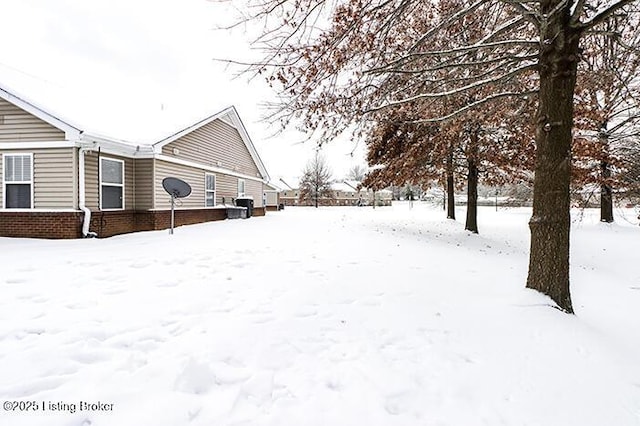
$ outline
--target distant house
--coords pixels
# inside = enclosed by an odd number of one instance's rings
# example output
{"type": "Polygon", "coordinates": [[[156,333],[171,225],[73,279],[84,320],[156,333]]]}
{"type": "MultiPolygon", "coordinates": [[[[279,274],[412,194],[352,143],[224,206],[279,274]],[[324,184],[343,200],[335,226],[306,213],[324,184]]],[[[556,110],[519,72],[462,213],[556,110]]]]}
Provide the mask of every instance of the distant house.
{"type": "Polygon", "coordinates": [[[176,213],[176,225],[190,224],[227,218],[223,204],[231,204],[236,197],[249,196],[254,198],[254,215],[259,216],[265,213],[263,198],[269,176],[235,108],[230,107],[185,128],[176,130],[172,135],[152,143],[138,144],[93,134],[0,87],[0,236],[55,238],[75,238],[85,236],[105,237],[134,231],[164,229],[169,226],[170,196],[163,190],[162,179],[171,176],[181,178],[191,185],[193,192],[188,198],[182,199],[176,213]]]}
{"type": "Polygon", "coordinates": [[[291,186],[284,180],[280,178],[278,183],[282,189],[279,194],[280,203],[286,206],[294,206],[298,205],[299,201],[299,190],[295,189],[291,186]]]}
{"type": "Polygon", "coordinates": [[[286,189],[281,192],[280,197],[281,202],[286,206],[297,206],[299,203],[299,189],[286,189]]]}
{"type": "Polygon", "coordinates": [[[365,189],[358,190],[358,182],[352,181],[343,181],[339,182],[334,182],[331,186],[333,193],[332,205],[343,205],[352,206],[363,205],[367,198],[367,190],[365,189]]]}
{"type": "MultiPolygon", "coordinates": [[[[344,181],[331,182],[332,196],[318,199],[318,204],[324,206],[372,206],[375,198],[376,206],[390,206],[392,201],[392,192],[388,190],[373,191],[366,188],[359,188],[359,182],[354,181],[344,180],[344,181]]],[[[314,205],[314,200],[300,200],[300,190],[296,188],[290,188],[280,192],[280,200],[287,206],[298,206],[296,205],[309,206],[314,205]]]]}
{"type": "Polygon", "coordinates": [[[335,205],[359,205],[363,206],[368,205],[373,205],[375,198],[375,206],[390,206],[392,201],[392,192],[385,189],[373,192],[373,190],[366,188],[361,188],[359,182],[350,180],[345,180],[331,184],[334,192],[335,205]]]}

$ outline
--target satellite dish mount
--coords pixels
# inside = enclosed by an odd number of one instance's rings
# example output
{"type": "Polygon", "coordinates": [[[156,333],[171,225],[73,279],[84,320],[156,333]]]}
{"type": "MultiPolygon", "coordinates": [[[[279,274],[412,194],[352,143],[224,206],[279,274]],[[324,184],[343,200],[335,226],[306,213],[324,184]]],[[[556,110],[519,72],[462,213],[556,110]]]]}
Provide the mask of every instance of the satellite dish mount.
{"type": "Polygon", "coordinates": [[[172,177],[165,177],[162,182],[163,187],[167,193],[171,196],[171,223],[170,234],[173,234],[174,227],[175,221],[175,198],[184,198],[190,195],[192,190],[190,185],[184,181],[178,178],[172,177]]]}

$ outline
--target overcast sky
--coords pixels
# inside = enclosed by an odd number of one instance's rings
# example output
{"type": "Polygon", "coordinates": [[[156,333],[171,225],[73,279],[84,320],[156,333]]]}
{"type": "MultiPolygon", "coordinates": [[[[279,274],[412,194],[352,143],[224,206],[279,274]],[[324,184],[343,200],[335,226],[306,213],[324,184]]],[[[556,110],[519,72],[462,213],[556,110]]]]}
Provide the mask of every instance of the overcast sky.
{"type": "MultiPolygon", "coordinates": [[[[231,20],[232,12],[226,6],[205,0],[2,0],[2,21],[0,31],[0,78],[22,77],[23,90],[36,104],[39,86],[52,86],[69,95],[69,99],[82,99],[97,110],[127,103],[128,108],[117,121],[133,120],[133,116],[162,112],[165,116],[178,115],[201,118],[230,105],[236,106],[274,182],[283,177],[288,181],[295,180],[315,149],[312,143],[299,143],[306,135],[290,130],[279,136],[270,137],[277,129],[259,121],[267,111],[260,105],[272,99],[273,93],[261,80],[248,81],[246,77],[235,78],[236,71],[212,59],[244,57],[248,51],[248,37],[241,31],[230,32],[214,29],[231,20]]],[[[350,141],[332,143],[324,150],[336,178],[342,178],[354,164],[364,165],[362,146],[352,155],[354,147],[350,141]]],[[[74,107],[60,113],[72,121],[74,107]]],[[[128,136],[109,132],[108,122],[106,135],[125,138],[128,136]]]]}

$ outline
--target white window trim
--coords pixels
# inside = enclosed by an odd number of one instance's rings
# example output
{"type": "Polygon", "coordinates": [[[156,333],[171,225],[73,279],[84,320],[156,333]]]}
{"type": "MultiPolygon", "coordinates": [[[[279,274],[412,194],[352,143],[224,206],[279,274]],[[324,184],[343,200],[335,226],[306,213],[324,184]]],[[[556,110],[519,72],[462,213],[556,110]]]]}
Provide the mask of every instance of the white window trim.
{"type": "Polygon", "coordinates": [[[99,162],[100,175],[99,178],[99,207],[101,211],[120,211],[125,210],[125,162],[122,160],[114,158],[104,156],[100,156],[98,160],[99,162]],[[122,208],[115,208],[103,209],[102,204],[102,188],[103,186],[122,187],[122,208]],[[103,160],[118,162],[122,164],[122,184],[108,183],[103,183],[102,178],[102,174],[104,169],[102,165],[103,160]]]}
{"type": "Polygon", "coordinates": [[[246,183],[245,179],[240,179],[239,177],[237,187],[237,197],[244,197],[246,194],[246,183]],[[240,190],[240,186],[241,182],[244,189],[244,190],[242,193],[240,190]]]}
{"type": "Polygon", "coordinates": [[[217,179],[215,174],[211,173],[205,173],[204,192],[204,204],[205,208],[214,208],[216,205],[216,199],[217,193],[216,189],[217,185],[217,179]],[[214,180],[214,189],[212,190],[207,189],[207,177],[209,176],[213,176],[214,180]],[[207,206],[207,194],[209,193],[213,193],[213,198],[214,202],[212,206],[207,206]]]}
{"type": "Polygon", "coordinates": [[[2,153],[2,182],[3,186],[2,199],[2,210],[34,210],[34,168],[33,153],[2,153]],[[29,156],[31,165],[30,169],[31,173],[29,182],[23,181],[13,181],[8,184],[30,184],[31,188],[31,207],[28,209],[6,208],[6,199],[7,193],[6,189],[7,183],[5,178],[6,164],[7,164],[6,159],[8,157],[14,157],[16,156],[29,156]]]}

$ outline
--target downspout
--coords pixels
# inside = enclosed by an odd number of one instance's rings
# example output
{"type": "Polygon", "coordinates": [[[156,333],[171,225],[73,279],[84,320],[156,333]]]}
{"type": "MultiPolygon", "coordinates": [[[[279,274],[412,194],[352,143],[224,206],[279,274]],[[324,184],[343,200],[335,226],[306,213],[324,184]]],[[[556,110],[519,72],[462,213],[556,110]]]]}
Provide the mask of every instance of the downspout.
{"type": "Polygon", "coordinates": [[[92,238],[98,235],[94,232],[90,232],[91,210],[86,207],[85,180],[85,153],[91,149],[82,147],[79,150],[79,162],[78,160],[79,168],[79,209],[84,212],[84,215],[82,229],[82,234],[84,238],[92,238]]]}

